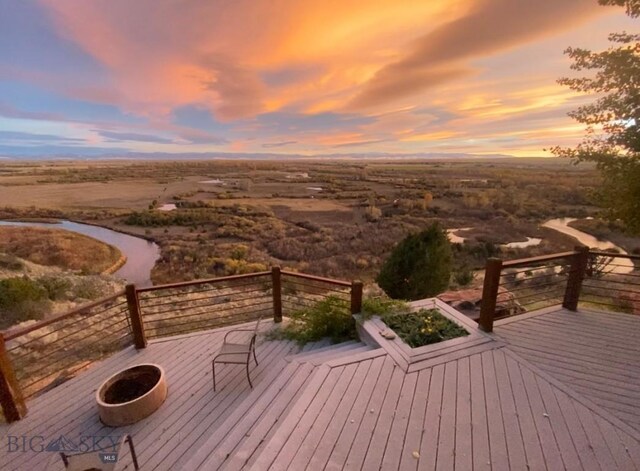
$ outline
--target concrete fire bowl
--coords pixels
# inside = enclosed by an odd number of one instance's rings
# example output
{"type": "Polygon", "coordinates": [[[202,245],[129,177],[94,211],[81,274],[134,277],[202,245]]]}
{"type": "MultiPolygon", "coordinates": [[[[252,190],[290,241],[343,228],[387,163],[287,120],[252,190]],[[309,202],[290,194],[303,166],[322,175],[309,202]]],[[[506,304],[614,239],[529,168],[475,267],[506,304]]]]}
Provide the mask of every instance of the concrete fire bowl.
{"type": "Polygon", "coordinates": [[[115,374],[102,383],[95,395],[101,421],[106,425],[116,427],[135,423],[149,416],[161,406],[167,395],[167,388],[165,372],[158,364],[141,364],[130,367],[115,374]]]}

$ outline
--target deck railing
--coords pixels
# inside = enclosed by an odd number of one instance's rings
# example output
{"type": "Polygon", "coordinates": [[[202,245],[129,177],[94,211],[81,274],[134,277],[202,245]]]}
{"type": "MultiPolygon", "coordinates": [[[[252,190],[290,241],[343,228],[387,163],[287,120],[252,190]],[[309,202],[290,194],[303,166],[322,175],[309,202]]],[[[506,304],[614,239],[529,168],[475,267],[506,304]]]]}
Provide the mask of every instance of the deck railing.
{"type": "Polygon", "coordinates": [[[323,299],[337,299],[350,303],[352,313],[359,313],[362,300],[362,283],[336,280],[280,270],[275,266],[271,271],[139,288],[131,284],[123,291],[60,315],[55,316],[26,327],[2,332],[0,336],[0,402],[4,418],[9,422],[20,419],[26,412],[25,400],[56,386],[90,364],[130,345],[144,349],[149,339],[172,336],[252,321],[259,318],[272,317],[275,322],[280,322],[282,317],[323,299]]]}
{"type": "Polygon", "coordinates": [[[124,290],[113,295],[91,303],[63,314],[57,315],[29,326],[3,332],[0,338],[0,396],[6,420],[14,420],[16,411],[9,403],[21,402],[60,383],[91,363],[125,347],[132,343],[132,332],[130,320],[127,314],[127,302],[124,290]]]}
{"type": "Polygon", "coordinates": [[[362,283],[355,281],[350,283],[344,281],[287,271],[282,271],[282,301],[283,311],[287,313],[309,308],[319,301],[324,300],[337,306],[351,305],[351,313],[360,312],[361,302],[362,292],[362,283]]]}
{"type": "Polygon", "coordinates": [[[577,247],[575,251],[510,261],[505,261],[495,258],[489,259],[486,267],[479,325],[486,331],[491,332],[493,328],[493,321],[499,318],[557,305],[574,311],[581,307],[593,306],[619,312],[640,314],[640,256],[613,252],[590,251],[587,247],[577,247]]]}
{"type": "Polygon", "coordinates": [[[582,293],[580,297],[580,306],[588,308],[592,306],[600,309],[640,315],[640,255],[624,254],[596,251],[592,251],[586,270],[586,275],[582,285],[582,293]]]}
{"type": "Polygon", "coordinates": [[[233,324],[247,322],[272,315],[273,307],[272,273],[267,271],[259,273],[165,285],[137,290],[141,315],[146,337],[151,338],[171,336],[233,324]]]}

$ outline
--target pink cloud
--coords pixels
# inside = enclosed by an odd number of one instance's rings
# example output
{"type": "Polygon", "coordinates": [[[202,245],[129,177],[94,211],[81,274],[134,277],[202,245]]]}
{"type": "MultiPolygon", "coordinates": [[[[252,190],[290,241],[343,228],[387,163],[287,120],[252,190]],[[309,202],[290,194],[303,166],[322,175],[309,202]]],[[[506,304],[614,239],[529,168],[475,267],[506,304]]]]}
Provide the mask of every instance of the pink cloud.
{"type": "MultiPolygon", "coordinates": [[[[592,17],[612,13],[594,0],[379,0],[373,3],[360,0],[329,1],[325,0],[220,0],[194,1],[156,0],[115,1],[42,0],[61,35],[78,45],[105,69],[99,83],[88,84],[80,80],[54,86],[68,89],[67,95],[88,101],[114,105],[127,113],[148,118],[142,125],[180,142],[219,145],[242,150],[268,142],[296,142],[294,147],[343,145],[388,146],[412,136],[447,136],[461,130],[471,136],[486,110],[458,106],[476,96],[497,94],[503,99],[507,91],[531,88],[532,77],[511,70],[513,61],[527,61],[527,57],[518,57],[525,44],[533,49],[562,31],[572,31],[592,17]],[[172,122],[173,110],[190,105],[208,109],[215,117],[211,133],[177,126],[172,122]],[[408,112],[386,117],[383,113],[410,105],[418,109],[436,110],[456,115],[457,121],[408,112]],[[332,135],[314,120],[304,121],[307,116],[329,115],[343,133],[332,135]],[[375,118],[368,124],[339,121],[345,110],[375,118]],[[515,56],[504,63],[488,62],[508,51],[515,56]],[[259,126],[260,119],[268,115],[278,121],[259,126]],[[281,126],[285,115],[294,122],[292,126],[281,126]],[[493,71],[490,84],[483,67],[493,71]],[[221,121],[228,121],[221,130],[216,127],[221,121]],[[213,134],[225,132],[224,138],[213,134]]],[[[502,108],[509,118],[534,106],[525,100],[501,101],[489,117],[496,121],[502,108]]],[[[537,79],[553,85],[558,71],[536,56],[541,72],[537,79]]],[[[557,44],[558,56],[571,41],[557,44]]],[[[148,129],[134,130],[145,134],[148,129]]]]}

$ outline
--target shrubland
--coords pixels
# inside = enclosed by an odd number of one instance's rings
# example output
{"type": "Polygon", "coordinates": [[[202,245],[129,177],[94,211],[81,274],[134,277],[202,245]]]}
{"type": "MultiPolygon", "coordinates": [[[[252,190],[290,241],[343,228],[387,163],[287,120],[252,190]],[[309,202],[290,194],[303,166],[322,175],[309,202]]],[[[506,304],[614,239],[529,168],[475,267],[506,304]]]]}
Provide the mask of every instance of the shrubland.
{"type": "MultiPolygon", "coordinates": [[[[0,208],[0,218],[66,218],[91,222],[150,239],[161,245],[161,256],[151,276],[155,284],[247,272],[275,265],[324,276],[373,281],[393,247],[407,235],[422,231],[435,222],[446,228],[471,228],[458,234],[466,239],[464,244],[452,244],[452,285],[473,284],[473,271],[482,268],[487,257],[500,256],[512,258],[571,249],[575,241],[538,226],[549,218],[598,216],[598,208],[591,199],[592,190],[598,186],[599,174],[592,165],[573,166],[563,159],[503,159],[499,160],[421,161],[384,160],[268,161],[97,162],[9,165],[0,180],[21,186],[21,204],[0,208]],[[86,201],[78,200],[71,206],[48,199],[45,207],[37,186],[44,183],[71,190],[77,185],[89,185],[104,193],[107,184],[124,183],[125,192],[109,202],[93,200],[87,190],[86,201]],[[526,236],[543,238],[541,246],[524,249],[503,249],[500,244],[526,240],[526,236]],[[127,196],[127,186],[148,188],[146,200],[138,193],[127,196]],[[159,211],[160,205],[173,202],[178,208],[173,211],[159,211]],[[247,247],[241,255],[237,250],[239,246],[247,247]],[[221,184],[206,184],[209,179],[221,184]]],[[[640,244],[630,239],[622,246],[631,251],[640,244]]]]}

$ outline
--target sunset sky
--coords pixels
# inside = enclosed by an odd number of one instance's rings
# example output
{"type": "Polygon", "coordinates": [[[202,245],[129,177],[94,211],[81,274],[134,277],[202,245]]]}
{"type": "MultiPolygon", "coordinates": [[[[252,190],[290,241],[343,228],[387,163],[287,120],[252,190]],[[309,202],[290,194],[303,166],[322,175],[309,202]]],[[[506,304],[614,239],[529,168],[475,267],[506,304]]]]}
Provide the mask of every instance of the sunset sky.
{"type": "Polygon", "coordinates": [[[125,155],[133,152],[206,153],[367,154],[465,153],[541,156],[546,146],[574,144],[583,132],[565,113],[590,100],[556,84],[556,79],[571,73],[564,49],[569,46],[605,49],[608,32],[638,30],[621,8],[599,6],[596,0],[85,0],[0,0],[0,156],[125,155]]]}

